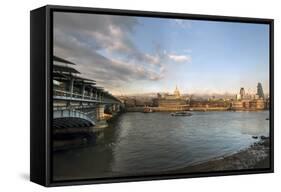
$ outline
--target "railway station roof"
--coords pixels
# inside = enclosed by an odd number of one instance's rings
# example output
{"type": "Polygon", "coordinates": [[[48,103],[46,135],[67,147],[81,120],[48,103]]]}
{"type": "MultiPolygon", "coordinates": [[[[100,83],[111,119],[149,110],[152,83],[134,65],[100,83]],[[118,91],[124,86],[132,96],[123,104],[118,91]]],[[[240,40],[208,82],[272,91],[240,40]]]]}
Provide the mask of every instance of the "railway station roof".
{"type": "Polygon", "coordinates": [[[80,72],[73,68],[68,66],[54,65],[53,66],[53,71],[63,72],[70,73],[78,73],[79,75],[80,72]]]}
{"type": "Polygon", "coordinates": [[[53,56],[53,60],[59,62],[67,64],[70,64],[75,65],[75,63],[69,61],[56,56],[53,56]]]}
{"type": "Polygon", "coordinates": [[[56,72],[54,73],[53,74],[53,78],[59,80],[64,80],[69,81],[67,80],[73,79],[77,82],[78,80],[78,82],[82,82],[88,84],[93,84],[93,85],[97,82],[94,80],[90,79],[75,75],[69,74],[67,74],[56,72]]]}

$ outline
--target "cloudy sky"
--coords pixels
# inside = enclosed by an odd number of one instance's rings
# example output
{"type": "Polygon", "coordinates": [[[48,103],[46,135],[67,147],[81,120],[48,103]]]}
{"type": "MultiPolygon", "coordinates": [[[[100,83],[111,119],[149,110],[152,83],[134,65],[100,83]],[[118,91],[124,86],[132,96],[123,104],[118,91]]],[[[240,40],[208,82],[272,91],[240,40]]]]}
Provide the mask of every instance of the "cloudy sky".
{"type": "Polygon", "coordinates": [[[262,24],[250,24],[222,22],[170,19],[89,14],[54,12],[54,54],[78,64],[74,66],[86,77],[96,80],[98,85],[115,94],[127,94],[161,92],[172,92],[177,84],[182,93],[237,93],[241,87],[245,87],[246,91],[255,92],[257,83],[261,82],[266,93],[268,92],[269,78],[269,26],[262,24]]]}

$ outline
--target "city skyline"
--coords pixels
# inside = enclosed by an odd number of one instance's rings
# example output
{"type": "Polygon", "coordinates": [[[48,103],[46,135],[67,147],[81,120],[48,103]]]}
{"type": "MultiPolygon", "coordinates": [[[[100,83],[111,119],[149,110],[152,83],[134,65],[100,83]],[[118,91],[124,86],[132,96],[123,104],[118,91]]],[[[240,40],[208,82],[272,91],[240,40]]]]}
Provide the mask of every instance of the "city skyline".
{"type": "Polygon", "coordinates": [[[79,71],[87,77],[96,80],[98,85],[102,86],[107,90],[116,95],[157,92],[172,92],[177,85],[183,93],[212,94],[234,94],[239,92],[240,87],[244,87],[247,93],[249,88],[255,93],[257,83],[261,82],[266,95],[269,91],[269,26],[265,24],[258,24],[204,21],[169,19],[139,17],[117,16],[71,13],[64,13],[56,12],[54,16],[54,54],[75,62],[79,71]]]}
{"type": "MultiPolygon", "coordinates": [[[[236,97],[239,93],[241,88],[243,88],[245,87],[241,87],[237,89],[236,92],[226,92],[222,93],[210,92],[183,92],[179,87],[180,94],[183,95],[201,97],[213,97],[213,96],[221,98],[226,97],[236,97]]],[[[168,91],[150,92],[139,93],[125,94],[116,94],[116,96],[126,96],[130,97],[139,96],[152,96],[154,97],[158,95],[156,94],[164,94],[173,95],[175,89],[174,87],[174,90],[168,91]]],[[[245,89],[245,95],[250,95],[248,96],[254,97],[256,94],[257,96],[257,88],[253,89],[249,88],[250,89],[246,88],[245,89]]],[[[269,97],[270,94],[266,92],[264,95],[265,97],[269,97]]]]}

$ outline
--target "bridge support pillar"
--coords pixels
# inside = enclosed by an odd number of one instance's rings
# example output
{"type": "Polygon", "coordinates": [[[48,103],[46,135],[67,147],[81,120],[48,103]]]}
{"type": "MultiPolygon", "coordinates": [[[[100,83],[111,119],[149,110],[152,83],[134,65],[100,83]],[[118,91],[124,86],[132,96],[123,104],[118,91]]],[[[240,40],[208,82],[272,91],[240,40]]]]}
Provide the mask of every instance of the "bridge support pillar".
{"type": "Polygon", "coordinates": [[[85,93],[85,84],[83,84],[82,87],[82,99],[84,99],[85,93]]]}
{"type": "Polygon", "coordinates": [[[116,104],[116,111],[119,112],[120,110],[120,105],[118,104],[116,104]]]}
{"type": "Polygon", "coordinates": [[[96,117],[97,121],[105,119],[104,118],[104,113],[105,105],[103,104],[98,104],[96,108],[96,117]]]}
{"type": "Polygon", "coordinates": [[[90,91],[90,99],[94,98],[93,97],[93,88],[91,86],[90,91]]]}
{"type": "Polygon", "coordinates": [[[106,121],[104,117],[104,113],[105,105],[103,104],[98,104],[96,108],[96,123],[95,128],[104,128],[108,127],[107,121],[106,121]]]}
{"type": "Polygon", "coordinates": [[[70,93],[70,97],[74,96],[73,95],[74,79],[72,79],[71,78],[70,83],[69,87],[70,85],[69,89],[70,93]]]}
{"type": "Polygon", "coordinates": [[[112,107],[112,112],[116,112],[116,104],[113,104],[112,107]]]}
{"type": "Polygon", "coordinates": [[[111,110],[111,112],[115,112],[116,113],[120,112],[120,105],[118,104],[112,104],[110,108],[111,110]]]}

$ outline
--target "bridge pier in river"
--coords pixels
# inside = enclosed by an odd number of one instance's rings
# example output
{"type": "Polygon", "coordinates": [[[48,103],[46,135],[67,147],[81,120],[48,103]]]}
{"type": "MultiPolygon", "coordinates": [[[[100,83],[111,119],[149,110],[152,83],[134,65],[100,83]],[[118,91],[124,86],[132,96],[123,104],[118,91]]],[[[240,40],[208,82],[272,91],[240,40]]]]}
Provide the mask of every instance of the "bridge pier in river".
{"type": "Polygon", "coordinates": [[[96,109],[96,120],[99,121],[104,119],[104,113],[105,105],[103,104],[97,104],[96,109]]]}
{"type": "Polygon", "coordinates": [[[120,112],[120,105],[118,104],[113,104],[112,107],[112,112],[120,112]]]}

